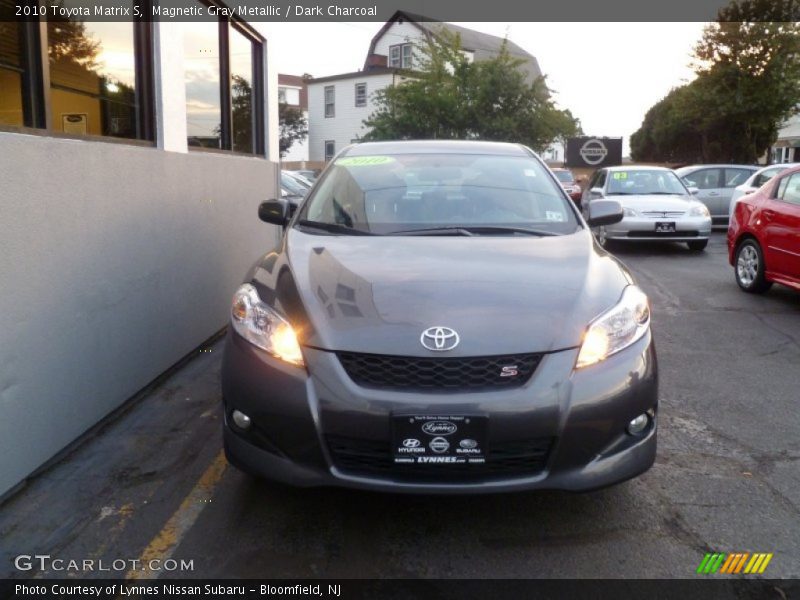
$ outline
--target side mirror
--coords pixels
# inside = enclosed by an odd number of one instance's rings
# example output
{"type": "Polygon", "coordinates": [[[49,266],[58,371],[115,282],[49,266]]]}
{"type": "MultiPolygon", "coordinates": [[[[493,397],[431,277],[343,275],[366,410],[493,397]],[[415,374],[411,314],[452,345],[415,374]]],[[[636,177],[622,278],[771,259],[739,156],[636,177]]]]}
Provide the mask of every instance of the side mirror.
{"type": "Polygon", "coordinates": [[[687,189],[691,195],[697,195],[699,192],[700,191],[698,187],[693,186],[689,186],[687,189]]]}
{"type": "Polygon", "coordinates": [[[277,200],[273,199],[260,203],[258,210],[258,215],[261,220],[267,223],[278,225],[283,227],[288,223],[290,216],[290,203],[285,200],[277,200]]]}
{"type": "Polygon", "coordinates": [[[587,210],[587,221],[590,227],[604,226],[620,222],[624,216],[623,208],[620,202],[616,200],[601,199],[603,200],[596,200],[590,203],[587,210]]]}
{"type": "Polygon", "coordinates": [[[593,197],[597,198],[601,198],[603,195],[603,189],[598,187],[596,187],[590,189],[590,195],[593,197]]]}

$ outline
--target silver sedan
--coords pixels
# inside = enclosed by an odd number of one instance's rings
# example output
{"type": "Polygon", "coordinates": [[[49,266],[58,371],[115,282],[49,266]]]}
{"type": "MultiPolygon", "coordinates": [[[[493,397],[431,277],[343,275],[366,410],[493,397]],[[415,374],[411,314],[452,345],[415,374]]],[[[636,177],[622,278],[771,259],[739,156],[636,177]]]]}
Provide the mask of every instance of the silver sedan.
{"type": "Polygon", "coordinates": [[[701,251],[706,247],[711,231],[712,221],[708,208],[694,197],[690,191],[672,170],[660,167],[638,166],[600,168],[594,175],[582,198],[583,210],[587,211],[594,200],[610,198],[617,200],[622,204],[625,217],[617,224],[594,229],[599,244],[605,246],[609,240],[622,241],[658,241],[685,242],[691,250],[701,251]]]}

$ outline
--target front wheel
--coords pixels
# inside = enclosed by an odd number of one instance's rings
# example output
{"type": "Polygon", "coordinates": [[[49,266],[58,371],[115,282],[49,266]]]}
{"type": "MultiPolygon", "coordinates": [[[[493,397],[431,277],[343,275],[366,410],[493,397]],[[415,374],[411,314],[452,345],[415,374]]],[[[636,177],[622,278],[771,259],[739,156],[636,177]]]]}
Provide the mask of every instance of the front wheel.
{"type": "Polygon", "coordinates": [[[699,240],[697,241],[693,241],[687,242],[688,248],[692,251],[703,251],[706,247],[708,243],[708,240],[699,240]]]}
{"type": "Polygon", "coordinates": [[[736,252],[735,267],[735,275],[737,283],[742,290],[749,293],[762,293],[768,290],[772,284],[765,277],[765,266],[761,249],[758,243],[752,239],[747,239],[739,245],[736,252]]]}

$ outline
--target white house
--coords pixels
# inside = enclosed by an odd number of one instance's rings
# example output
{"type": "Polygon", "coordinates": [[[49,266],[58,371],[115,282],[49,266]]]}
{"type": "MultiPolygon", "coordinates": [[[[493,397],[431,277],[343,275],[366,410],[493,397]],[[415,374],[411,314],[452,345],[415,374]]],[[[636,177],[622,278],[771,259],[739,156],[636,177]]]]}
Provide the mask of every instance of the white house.
{"type": "Polygon", "coordinates": [[[777,141],[773,144],[771,154],[771,162],[776,163],[783,163],[800,162],[800,114],[796,114],[787,121],[779,131],[777,141]]]}
{"type": "MultiPolygon", "coordinates": [[[[406,71],[414,69],[415,50],[425,39],[435,35],[443,28],[460,36],[463,50],[470,60],[480,60],[497,56],[505,39],[447,23],[433,21],[429,18],[398,10],[372,38],[362,71],[308,80],[309,106],[309,152],[311,161],[328,160],[344,147],[359,140],[367,131],[362,122],[375,111],[374,95],[376,91],[404,80],[406,71]]],[[[531,81],[541,76],[537,59],[509,40],[505,45],[512,56],[523,59],[522,67],[531,81]]]]}
{"type": "MultiPolygon", "coordinates": [[[[308,122],[308,99],[306,81],[303,76],[290,75],[284,74],[278,74],[278,98],[279,104],[286,104],[301,111],[304,117],[308,122]]],[[[295,141],[286,153],[281,159],[285,162],[293,162],[308,161],[309,157],[308,138],[295,141]]]]}

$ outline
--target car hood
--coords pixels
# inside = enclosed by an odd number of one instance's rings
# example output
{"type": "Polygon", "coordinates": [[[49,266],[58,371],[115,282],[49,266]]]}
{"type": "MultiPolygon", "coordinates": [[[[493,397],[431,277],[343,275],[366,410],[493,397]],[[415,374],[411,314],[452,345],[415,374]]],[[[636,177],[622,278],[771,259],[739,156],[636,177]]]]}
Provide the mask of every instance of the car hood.
{"type": "Polygon", "coordinates": [[[292,285],[279,285],[276,299],[296,327],[302,344],[328,350],[419,356],[440,355],[424,348],[419,340],[424,329],[436,326],[450,327],[459,334],[460,344],[443,356],[472,356],[551,351],[578,346],[588,323],[616,303],[632,278],[620,262],[595,245],[588,229],[569,235],[537,238],[525,236],[347,236],[313,235],[291,228],[285,237],[282,250],[256,270],[254,279],[262,279],[258,284],[274,290],[276,279],[291,273],[292,285]]]}
{"type": "Polygon", "coordinates": [[[638,212],[649,211],[675,212],[682,211],[687,211],[693,206],[700,202],[691,196],[673,195],[609,195],[608,199],[619,200],[623,207],[628,208],[632,208],[638,212]]]}

